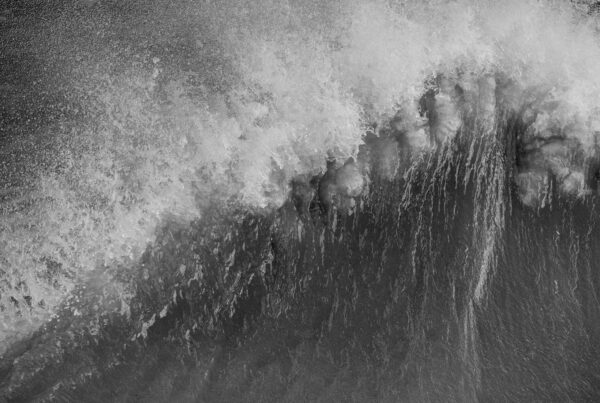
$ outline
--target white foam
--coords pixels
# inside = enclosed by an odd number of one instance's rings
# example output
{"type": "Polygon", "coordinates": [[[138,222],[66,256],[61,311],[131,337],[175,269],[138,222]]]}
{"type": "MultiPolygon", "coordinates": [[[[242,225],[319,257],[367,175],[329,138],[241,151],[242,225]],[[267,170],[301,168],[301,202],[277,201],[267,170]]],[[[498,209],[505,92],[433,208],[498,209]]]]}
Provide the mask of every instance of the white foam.
{"type": "MultiPolygon", "coordinates": [[[[6,306],[4,334],[19,327],[8,297],[30,294],[36,303],[44,299],[47,308],[33,308],[32,313],[51,310],[82,273],[98,265],[137,259],[166,214],[186,221],[200,216],[210,200],[233,201],[251,208],[276,208],[287,197],[289,180],[300,174],[315,174],[324,169],[327,152],[341,160],[356,155],[365,122],[389,119],[401,106],[407,115],[416,116],[416,106],[426,81],[438,73],[460,80],[465,87],[482,77],[500,76],[511,85],[504,90],[516,111],[532,92],[538,96],[532,108],[540,112],[534,124],[537,133],[559,129],[585,151],[591,154],[600,125],[600,48],[594,20],[565,4],[539,1],[408,1],[326,2],[224,1],[214,5],[189,1],[144,4],[145,13],[126,21],[132,43],[141,37],[163,49],[183,37],[187,47],[181,61],[196,66],[174,70],[162,54],[141,55],[151,61],[147,66],[136,62],[116,70],[110,67],[123,55],[115,53],[114,58],[76,66],[81,74],[70,84],[97,97],[97,120],[63,136],[66,146],[63,157],[71,167],[62,173],[39,172],[40,181],[30,196],[36,200],[25,212],[1,217],[0,242],[8,285],[3,285],[1,302],[6,306]],[[44,278],[49,260],[62,266],[55,289],[44,278]],[[191,77],[206,75],[224,81],[220,88],[191,83],[191,77]],[[16,291],[19,282],[27,284],[24,290],[16,291]],[[210,55],[218,60],[213,64],[206,62],[210,55]]],[[[68,40],[73,21],[66,24],[42,33],[51,39],[68,40]]],[[[426,134],[408,133],[417,148],[427,149],[426,134]]],[[[563,185],[567,192],[579,192],[579,173],[563,185]]],[[[490,121],[493,108],[489,97],[481,101],[490,121]]],[[[72,38],[75,54],[87,45],[72,38]]],[[[34,52],[44,55],[43,44],[34,52]]],[[[529,176],[523,183],[538,182],[529,176]]]]}

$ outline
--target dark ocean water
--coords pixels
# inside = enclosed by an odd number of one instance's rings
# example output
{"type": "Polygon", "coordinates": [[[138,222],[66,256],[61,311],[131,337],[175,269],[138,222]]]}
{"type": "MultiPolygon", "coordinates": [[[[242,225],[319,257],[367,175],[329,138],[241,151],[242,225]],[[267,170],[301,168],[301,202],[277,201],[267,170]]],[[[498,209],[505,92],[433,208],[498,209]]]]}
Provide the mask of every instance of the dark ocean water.
{"type": "Polygon", "coordinates": [[[593,62],[600,59],[593,8],[583,3],[512,3],[489,11],[470,2],[301,4],[181,2],[177,4],[103,1],[76,3],[12,1],[2,8],[0,179],[0,402],[280,402],[465,402],[600,401],[600,234],[596,140],[600,87],[593,62]],[[537,12],[555,20],[552,30],[534,17],[537,12]],[[514,25],[525,34],[510,36],[514,25]]]}
{"type": "Polygon", "coordinates": [[[184,226],[166,225],[153,248],[148,250],[132,274],[136,292],[131,304],[131,318],[156,318],[145,339],[130,340],[137,323],[110,312],[111,287],[89,285],[74,292],[70,302],[84,313],[75,317],[68,308],[31,338],[17,343],[2,363],[7,401],[55,401],[372,401],[593,401],[598,396],[597,251],[593,248],[598,235],[594,202],[560,202],[534,214],[516,203],[506,221],[506,230],[486,301],[476,306],[468,298],[479,252],[469,192],[453,192],[437,206],[399,208],[396,199],[405,183],[381,182],[370,195],[370,200],[351,217],[338,216],[336,224],[299,220],[290,205],[267,217],[241,213],[184,226]],[[93,310],[103,305],[107,312],[93,310]]]}

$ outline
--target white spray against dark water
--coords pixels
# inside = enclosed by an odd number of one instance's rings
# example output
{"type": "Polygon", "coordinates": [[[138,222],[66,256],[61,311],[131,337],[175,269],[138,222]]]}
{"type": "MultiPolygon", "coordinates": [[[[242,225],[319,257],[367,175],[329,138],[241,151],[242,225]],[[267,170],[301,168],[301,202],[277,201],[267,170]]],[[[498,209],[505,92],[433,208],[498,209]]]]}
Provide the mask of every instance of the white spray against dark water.
{"type": "MultiPolygon", "coordinates": [[[[324,172],[326,155],[341,161],[357,156],[366,128],[374,122],[384,124],[401,111],[413,152],[426,160],[436,147],[446,147],[440,161],[454,156],[450,144],[466,107],[475,108],[484,140],[471,175],[475,175],[486,199],[477,211],[482,247],[480,270],[474,277],[472,296],[474,305],[484,299],[494,260],[496,237],[502,233],[504,172],[494,128],[499,127],[495,94],[502,93],[503,109],[531,114],[530,139],[522,139],[532,157],[530,165],[515,177],[524,201],[533,208],[543,202],[541,194],[549,170],[559,178],[562,191],[581,198],[585,195],[583,159],[593,156],[600,126],[600,49],[596,21],[568,2],[500,1],[414,2],[251,2],[227,1],[216,4],[191,2],[154,2],[152,7],[134,2],[130,5],[146,11],[125,22],[97,10],[95,30],[108,37],[111,29],[122,30],[126,41],[148,43],[144,50],[111,48],[101,35],[90,52],[100,49],[101,58],[89,54],[86,26],[73,28],[70,21],[60,19],[32,31],[32,53],[56,61],[72,74],[61,78],[89,112],[84,119],[58,134],[60,170],[39,169],[20,198],[4,209],[0,220],[0,268],[2,272],[0,342],[28,332],[44,321],[75,283],[96,267],[134,262],[154,236],[154,230],[168,216],[185,222],[201,216],[210,202],[231,203],[253,209],[277,209],[287,198],[293,178],[324,172]],[[448,91],[441,86],[436,98],[440,117],[433,144],[418,112],[419,102],[434,77],[447,77],[448,91]],[[459,83],[467,100],[461,112],[449,89],[459,83]],[[24,295],[32,299],[32,309],[17,309],[11,298],[24,305],[24,295]],[[152,44],[170,43],[174,51],[153,51],[152,44]],[[50,282],[46,276],[49,266],[58,268],[50,282]]],[[[472,312],[464,317],[466,351],[475,325],[472,312]]]]}

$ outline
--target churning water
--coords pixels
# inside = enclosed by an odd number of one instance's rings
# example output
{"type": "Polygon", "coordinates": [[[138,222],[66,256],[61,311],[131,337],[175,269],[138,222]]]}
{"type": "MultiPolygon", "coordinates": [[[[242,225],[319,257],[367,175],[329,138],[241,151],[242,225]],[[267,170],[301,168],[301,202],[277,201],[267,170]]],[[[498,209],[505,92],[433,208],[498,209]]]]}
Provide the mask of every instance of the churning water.
{"type": "Polygon", "coordinates": [[[210,401],[407,401],[594,401],[600,399],[600,201],[600,37],[596,3],[580,1],[394,0],[351,1],[139,0],[9,0],[0,7],[0,402],[210,401]]]}

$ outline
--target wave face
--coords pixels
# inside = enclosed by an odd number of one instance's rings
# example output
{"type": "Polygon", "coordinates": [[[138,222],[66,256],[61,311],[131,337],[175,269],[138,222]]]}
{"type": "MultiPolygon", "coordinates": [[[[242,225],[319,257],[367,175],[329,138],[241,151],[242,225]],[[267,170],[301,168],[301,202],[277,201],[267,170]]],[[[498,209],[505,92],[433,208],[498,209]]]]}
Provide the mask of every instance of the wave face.
{"type": "Polygon", "coordinates": [[[11,2],[0,11],[3,40],[0,152],[0,394],[7,401],[592,401],[600,399],[600,383],[599,224],[600,55],[597,4],[584,2],[528,1],[329,1],[117,1],[91,0],[83,2],[11,2]]]}

